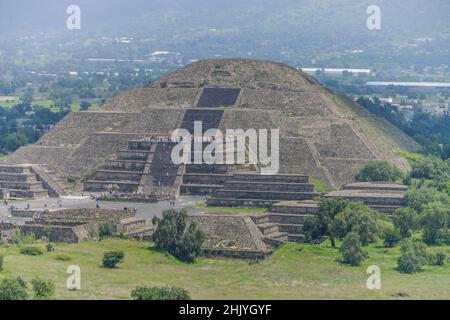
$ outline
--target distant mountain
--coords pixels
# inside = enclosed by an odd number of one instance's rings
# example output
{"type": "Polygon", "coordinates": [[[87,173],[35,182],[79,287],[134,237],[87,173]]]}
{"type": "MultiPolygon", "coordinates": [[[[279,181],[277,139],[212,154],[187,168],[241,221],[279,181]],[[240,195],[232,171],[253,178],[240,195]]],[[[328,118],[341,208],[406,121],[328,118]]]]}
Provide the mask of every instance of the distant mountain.
{"type": "Polygon", "coordinates": [[[383,45],[385,52],[398,49],[400,44],[419,38],[436,38],[445,45],[438,50],[442,54],[450,54],[450,1],[446,0],[247,0],[44,0],[0,0],[0,38],[21,36],[42,31],[67,37],[114,36],[131,36],[152,41],[156,47],[183,51],[183,53],[200,58],[210,57],[215,53],[227,56],[248,56],[275,59],[284,53],[299,56],[295,58],[289,57],[290,61],[301,60],[303,52],[332,52],[362,48],[366,51],[372,51],[383,45]],[[81,6],[82,20],[82,30],[74,32],[65,29],[66,9],[73,2],[81,6]],[[374,4],[381,6],[382,30],[372,31],[366,29],[367,7],[374,4]]]}

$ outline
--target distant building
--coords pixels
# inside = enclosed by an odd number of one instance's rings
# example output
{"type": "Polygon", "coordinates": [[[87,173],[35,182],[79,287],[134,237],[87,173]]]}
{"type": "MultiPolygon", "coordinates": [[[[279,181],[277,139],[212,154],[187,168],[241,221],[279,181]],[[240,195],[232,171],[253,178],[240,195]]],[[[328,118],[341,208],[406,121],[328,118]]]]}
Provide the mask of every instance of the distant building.
{"type": "Polygon", "coordinates": [[[418,88],[429,88],[431,89],[446,88],[450,89],[450,83],[436,82],[390,82],[374,81],[370,81],[366,83],[366,86],[371,87],[388,87],[392,86],[397,87],[418,88]]]}
{"type": "Polygon", "coordinates": [[[353,74],[364,74],[368,75],[371,74],[371,69],[364,69],[344,68],[302,68],[301,71],[302,71],[309,74],[314,74],[319,71],[324,73],[327,74],[342,75],[346,72],[353,74]]]}

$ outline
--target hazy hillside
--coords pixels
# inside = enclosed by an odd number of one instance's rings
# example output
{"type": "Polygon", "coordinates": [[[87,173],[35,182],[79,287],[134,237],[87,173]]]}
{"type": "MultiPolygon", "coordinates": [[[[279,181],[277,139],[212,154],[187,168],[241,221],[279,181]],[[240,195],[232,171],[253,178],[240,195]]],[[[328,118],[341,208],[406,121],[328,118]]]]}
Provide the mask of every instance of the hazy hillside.
{"type": "MultiPolygon", "coordinates": [[[[450,34],[450,0],[388,0],[245,0],[175,0],[171,1],[157,0],[77,0],[2,0],[0,4],[0,35],[9,35],[17,32],[21,33],[47,30],[64,31],[66,15],[65,10],[69,4],[76,3],[81,7],[83,16],[83,33],[96,33],[112,35],[131,35],[177,41],[206,41],[213,37],[219,42],[230,38],[273,41],[285,45],[302,42],[314,42],[317,37],[334,40],[352,38],[368,42],[378,39],[403,39],[428,36],[436,36],[439,32],[450,34]],[[366,27],[366,8],[372,4],[379,4],[382,9],[382,30],[378,32],[369,32],[366,27]],[[218,29],[212,35],[210,29],[218,29]]],[[[249,49],[253,45],[248,43],[249,49]]]]}

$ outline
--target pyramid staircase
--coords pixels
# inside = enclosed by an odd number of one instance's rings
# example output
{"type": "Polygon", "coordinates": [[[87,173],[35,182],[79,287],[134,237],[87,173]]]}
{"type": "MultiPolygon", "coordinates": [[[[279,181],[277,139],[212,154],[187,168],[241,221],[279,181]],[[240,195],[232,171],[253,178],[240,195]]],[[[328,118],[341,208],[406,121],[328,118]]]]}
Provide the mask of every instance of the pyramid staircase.
{"type": "Polygon", "coordinates": [[[11,198],[26,199],[38,199],[50,196],[55,197],[60,197],[68,194],[62,185],[62,180],[55,178],[54,173],[47,171],[42,165],[33,165],[0,165],[0,187],[3,199],[7,196],[11,198]]]}
{"type": "Polygon", "coordinates": [[[280,232],[287,233],[288,241],[293,242],[304,242],[305,238],[303,231],[304,220],[308,217],[316,215],[318,207],[316,201],[282,201],[272,205],[269,211],[268,216],[269,221],[277,225],[280,232]]]}

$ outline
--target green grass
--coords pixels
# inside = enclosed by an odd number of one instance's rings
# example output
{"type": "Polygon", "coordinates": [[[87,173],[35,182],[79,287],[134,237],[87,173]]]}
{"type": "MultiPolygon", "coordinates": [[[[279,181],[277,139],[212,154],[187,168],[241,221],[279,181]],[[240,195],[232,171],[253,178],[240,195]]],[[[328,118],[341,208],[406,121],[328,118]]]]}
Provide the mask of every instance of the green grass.
{"type": "Polygon", "coordinates": [[[310,183],[314,185],[316,189],[317,192],[325,193],[333,191],[333,188],[332,188],[326,184],[319,180],[312,178],[309,179],[310,183]]]}
{"type": "Polygon", "coordinates": [[[267,208],[263,208],[237,207],[216,207],[204,205],[196,205],[189,208],[199,209],[205,212],[227,213],[265,213],[269,210],[267,208]]]}
{"type": "Polygon", "coordinates": [[[420,160],[424,158],[424,155],[418,153],[412,152],[400,152],[399,155],[404,158],[408,160],[410,162],[420,160]]]}
{"type": "MultiPolygon", "coordinates": [[[[395,270],[399,252],[398,248],[388,249],[375,245],[367,247],[370,256],[360,267],[353,267],[340,264],[337,260],[339,256],[338,250],[330,247],[328,242],[318,246],[299,244],[288,244],[281,247],[269,258],[258,263],[251,264],[244,260],[232,259],[210,259],[202,258],[193,264],[184,264],[171,257],[151,249],[148,244],[125,240],[110,239],[100,242],[91,241],[73,245],[67,244],[56,244],[54,252],[49,253],[45,252],[42,256],[27,256],[20,254],[17,246],[0,247],[0,254],[5,255],[4,270],[0,273],[0,277],[8,276],[20,276],[28,281],[37,276],[51,280],[56,284],[58,299],[129,299],[131,290],[137,286],[148,285],[152,286],[167,285],[179,286],[188,290],[194,299],[395,299],[398,293],[405,293],[409,299],[450,299],[449,281],[450,277],[450,267],[426,267],[423,272],[412,275],[401,274],[395,270]],[[124,250],[126,260],[116,269],[105,269],[100,266],[103,253],[112,250],[124,250]],[[65,286],[67,278],[66,270],[69,265],[80,265],[82,291],[68,291],[65,286]],[[381,268],[382,290],[367,290],[366,285],[367,277],[366,270],[369,265],[377,265],[381,268]],[[70,257],[71,261],[61,261],[56,258],[61,255],[70,257]]],[[[429,250],[450,253],[450,247],[442,247],[429,250]]]]}

